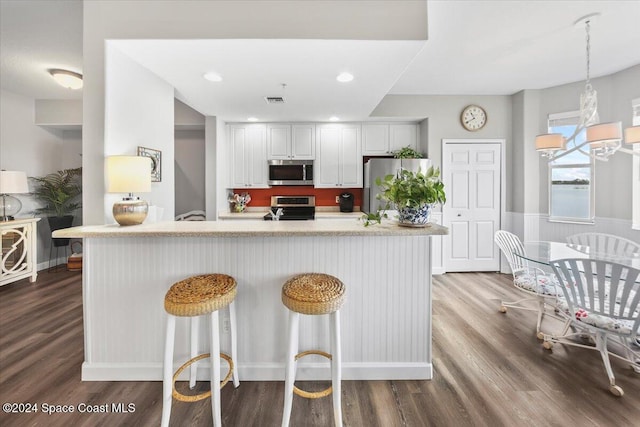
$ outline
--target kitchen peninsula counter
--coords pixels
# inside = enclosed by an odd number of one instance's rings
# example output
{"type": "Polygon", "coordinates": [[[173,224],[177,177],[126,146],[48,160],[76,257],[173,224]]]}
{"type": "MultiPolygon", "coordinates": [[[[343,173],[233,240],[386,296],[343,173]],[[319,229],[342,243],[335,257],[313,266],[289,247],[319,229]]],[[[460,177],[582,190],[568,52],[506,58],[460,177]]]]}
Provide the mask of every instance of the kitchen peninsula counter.
{"type": "MultiPolygon", "coordinates": [[[[347,299],[341,311],[343,370],[343,379],[428,379],[432,377],[431,344],[431,236],[447,234],[447,229],[435,224],[422,228],[401,227],[392,221],[368,227],[354,219],[346,221],[192,221],[166,222],[125,227],[115,225],[75,227],[54,232],[53,237],[84,238],[83,290],[85,354],[82,370],[82,380],[161,380],[165,322],[164,295],[172,284],[191,275],[217,272],[232,275],[237,281],[238,363],[241,380],[283,380],[287,340],[286,333],[287,311],[281,302],[281,286],[291,276],[306,272],[321,272],[336,276],[346,284],[347,299]]],[[[322,316],[303,316],[300,326],[300,350],[328,348],[328,321],[322,316]]],[[[298,379],[327,378],[326,362],[299,360],[298,379]]],[[[176,366],[188,358],[188,321],[178,320],[176,341],[176,366]]],[[[222,351],[229,349],[226,313],[222,310],[222,351]]],[[[208,352],[208,330],[203,326],[200,338],[202,353],[208,352]]],[[[204,363],[198,373],[203,380],[209,377],[204,363]]]]}
{"type": "Polygon", "coordinates": [[[430,224],[425,228],[406,227],[400,226],[394,221],[385,221],[381,224],[376,224],[366,227],[358,219],[351,218],[346,221],[257,221],[253,222],[215,221],[173,221],[124,227],[116,224],[100,226],[81,226],[58,230],[53,233],[54,238],[117,237],[264,237],[312,236],[400,236],[439,235],[447,234],[447,229],[437,224],[430,224]]]}

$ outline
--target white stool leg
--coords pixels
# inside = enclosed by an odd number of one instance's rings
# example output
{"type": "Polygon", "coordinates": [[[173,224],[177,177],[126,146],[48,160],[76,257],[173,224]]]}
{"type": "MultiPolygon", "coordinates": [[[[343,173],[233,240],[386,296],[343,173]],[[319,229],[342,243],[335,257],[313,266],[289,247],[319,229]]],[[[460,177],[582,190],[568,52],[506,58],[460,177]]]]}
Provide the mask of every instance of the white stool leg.
{"type": "Polygon", "coordinates": [[[233,301],[229,305],[230,326],[231,342],[231,357],[234,363],[233,376],[233,381],[234,387],[238,388],[240,384],[238,372],[237,345],[237,337],[236,316],[235,305],[233,301]]]}
{"type": "Polygon", "coordinates": [[[172,407],[172,388],[173,366],[173,356],[175,336],[175,326],[176,320],[174,316],[168,313],[167,316],[164,361],[163,368],[163,389],[162,412],[161,427],[169,427],[170,414],[172,407]]]}
{"type": "Polygon", "coordinates": [[[284,404],[282,427],[288,427],[289,425],[292,408],[293,396],[293,390],[295,379],[295,357],[298,351],[299,317],[299,313],[290,310],[289,321],[289,342],[286,362],[285,381],[284,404]]]}
{"type": "Polygon", "coordinates": [[[219,320],[218,311],[215,311],[210,314],[211,318],[211,343],[210,347],[211,377],[211,388],[212,396],[211,400],[213,423],[214,426],[221,426],[220,386],[220,353],[219,330],[219,320]]]}
{"type": "MultiPolygon", "coordinates": [[[[195,316],[190,318],[191,337],[190,340],[190,358],[195,358],[198,354],[198,349],[199,327],[199,316],[195,316]]],[[[192,390],[196,385],[197,369],[197,362],[190,365],[190,377],[189,386],[192,390]]]]}
{"type": "Polygon", "coordinates": [[[340,324],[339,309],[330,315],[331,354],[332,354],[331,368],[332,372],[332,392],[335,426],[342,427],[341,391],[341,354],[340,331],[340,324]]]}

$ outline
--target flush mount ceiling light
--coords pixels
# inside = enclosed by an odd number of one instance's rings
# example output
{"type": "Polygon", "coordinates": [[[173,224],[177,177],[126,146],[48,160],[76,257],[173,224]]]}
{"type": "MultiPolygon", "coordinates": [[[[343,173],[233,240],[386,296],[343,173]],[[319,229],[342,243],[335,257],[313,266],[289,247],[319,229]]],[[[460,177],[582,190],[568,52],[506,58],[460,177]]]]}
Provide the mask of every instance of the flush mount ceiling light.
{"type": "Polygon", "coordinates": [[[213,72],[210,72],[206,73],[202,76],[207,80],[213,82],[218,82],[222,81],[222,77],[218,74],[213,72]]]}
{"type": "MultiPolygon", "coordinates": [[[[585,88],[580,98],[580,121],[572,135],[566,138],[560,134],[548,134],[538,135],[535,140],[536,149],[543,156],[548,158],[550,162],[565,156],[573,152],[578,151],[595,159],[605,161],[613,154],[618,151],[634,155],[640,155],[640,153],[629,149],[621,148],[622,140],[622,127],[621,122],[604,123],[600,124],[597,108],[597,93],[593,88],[590,82],[590,25],[592,20],[600,15],[599,13],[592,13],[577,20],[573,25],[578,26],[585,25],[586,37],[586,75],[585,88]],[[586,140],[578,145],[575,138],[584,130],[586,130],[586,140]],[[588,143],[591,150],[584,150],[588,143]]],[[[633,131],[625,130],[627,144],[639,142],[632,137],[633,131]]]]}
{"type": "Polygon", "coordinates": [[[339,121],[340,119],[340,118],[336,116],[332,116],[328,119],[331,121],[336,122],[334,121],[339,121]]]}
{"type": "Polygon", "coordinates": [[[344,73],[340,73],[336,78],[336,80],[343,83],[352,81],[354,78],[355,77],[351,74],[347,72],[342,72],[344,73]]]}
{"type": "Polygon", "coordinates": [[[256,122],[259,120],[255,117],[250,117],[246,119],[248,120],[246,121],[252,122],[256,122]]]}
{"type": "Polygon", "coordinates": [[[83,87],[83,78],[81,74],[66,70],[60,69],[50,69],[48,71],[57,83],[66,88],[75,90],[79,89],[83,87]]]}

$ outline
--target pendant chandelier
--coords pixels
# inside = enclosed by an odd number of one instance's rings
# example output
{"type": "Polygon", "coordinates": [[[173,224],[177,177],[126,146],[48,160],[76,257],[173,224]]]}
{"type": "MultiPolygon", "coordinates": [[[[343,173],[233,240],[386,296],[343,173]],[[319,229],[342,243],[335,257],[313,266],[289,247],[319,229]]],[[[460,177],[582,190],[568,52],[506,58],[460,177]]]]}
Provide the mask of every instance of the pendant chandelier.
{"type": "MultiPolygon", "coordinates": [[[[617,151],[640,156],[640,152],[622,147],[623,136],[621,122],[599,123],[599,117],[597,109],[597,93],[593,88],[590,82],[590,26],[591,20],[600,14],[594,13],[576,20],[575,25],[580,25],[584,23],[586,34],[586,77],[585,88],[580,98],[580,120],[573,134],[567,138],[558,133],[538,135],[535,140],[536,150],[551,161],[558,159],[576,151],[580,152],[598,160],[605,161],[617,151]],[[575,138],[584,130],[586,130],[586,138],[584,142],[578,143],[575,138]]],[[[640,143],[640,126],[634,126],[624,130],[624,140],[626,144],[640,143]]]]}

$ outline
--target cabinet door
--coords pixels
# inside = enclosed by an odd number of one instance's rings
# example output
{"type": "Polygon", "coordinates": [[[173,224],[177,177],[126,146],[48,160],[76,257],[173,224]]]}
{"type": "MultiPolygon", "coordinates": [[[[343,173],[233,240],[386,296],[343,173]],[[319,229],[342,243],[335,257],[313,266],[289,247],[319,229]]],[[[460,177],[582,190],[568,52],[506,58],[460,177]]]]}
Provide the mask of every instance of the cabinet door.
{"type": "Polygon", "coordinates": [[[245,163],[247,170],[247,181],[249,187],[258,188],[262,188],[269,187],[267,183],[268,179],[267,153],[266,140],[266,125],[248,125],[246,130],[247,156],[245,163]]]}
{"type": "Polygon", "coordinates": [[[362,188],[363,178],[362,149],[359,125],[343,125],[341,130],[340,157],[340,181],[339,186],[343,187],[362,188]]]}
{"type": "Polygon", "coordinates": [[[414,149],[417,149],[418,128],[416,124],[392,124],[389,126],[390,142],[390,151],[392,152],[408,146],[414,149]]]}
{"type": "Polygon", "coordinates": [[[317,155],[314,170],[314,186],[320,188],[337,187],[340,180],[340,162],[341,128],[337,125],[319,125],[317,129],[317,155]]]}
{"type": "Polygon", "coordinates": [[[291,125],[283,125],[275,124],[267,126],[267,141],[268,159],[291,159],[291,125]]]}
{"type": "Polygon", "coordinates": [[[315,159],[315,125],[311,124],[295,124],[291,126],[291,154],[293,159],[310,160],[315,159]]]}
{"type": "Polygon", "coordinates": [[[362,155],[387,155],[389,152],[389,124],[362,124],[362,155]]]}
{"type": "Polygon", "coordinates": [[[249,183],[247,179],[247,166],[246,162],[247,154],[247,132],[245,127],[233,125],[229,127],[229,137],[231,149],[231,176],[230,183],[232,187],[239,188],[247,186],[249,183]]]}

